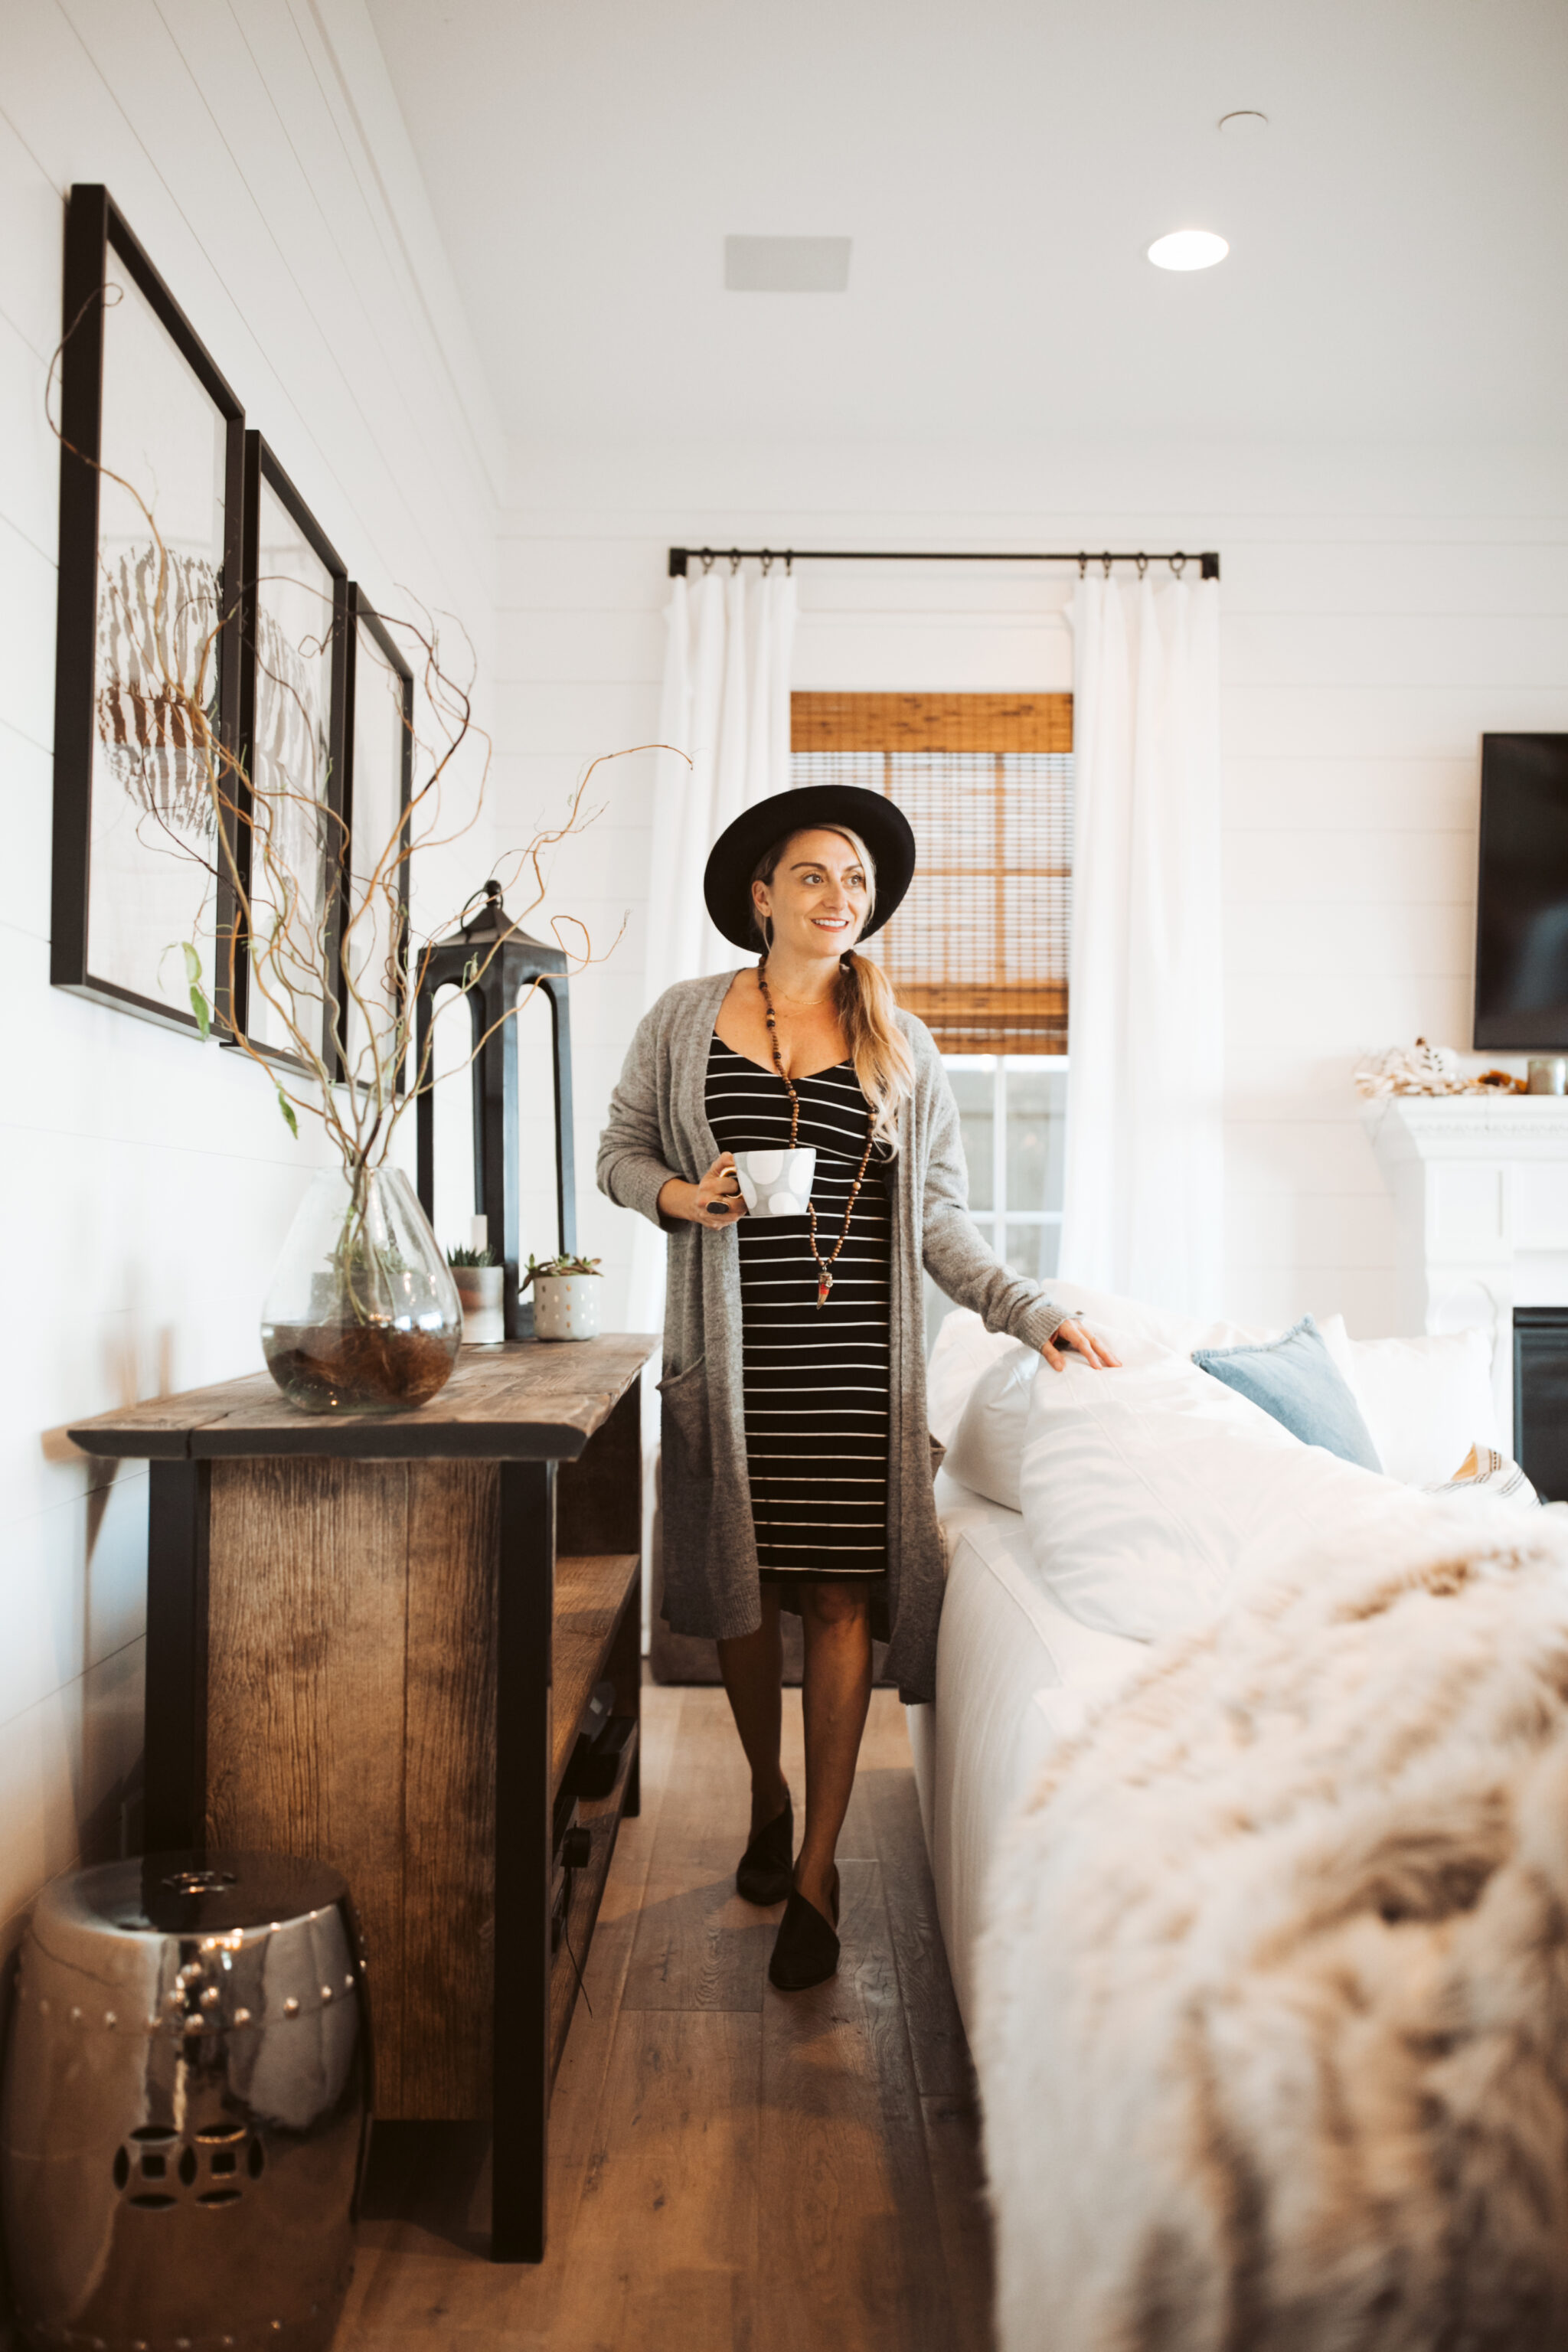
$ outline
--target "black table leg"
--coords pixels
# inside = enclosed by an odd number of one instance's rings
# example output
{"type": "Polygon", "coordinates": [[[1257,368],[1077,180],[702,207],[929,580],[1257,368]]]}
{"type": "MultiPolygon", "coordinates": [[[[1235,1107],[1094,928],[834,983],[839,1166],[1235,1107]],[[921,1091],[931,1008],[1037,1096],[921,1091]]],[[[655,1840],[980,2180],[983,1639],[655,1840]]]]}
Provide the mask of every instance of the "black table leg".
{"type": "Polygon", "coordinates": [[[549,2094],[550,1924],[552,1874],[551,1701],[553,1609],[555,1465],[550,1462],[502,1462],[500,1471],[496,1705],[495,1914],[492,2084],[493,2152],[491,2259],[541,2262],[545,2250],[549,2094]]]}
{"type": "Polygon", "coordinates": [[[208,1573],[210,1464],[154,1458],[150,1465],[147,1638],[144,1696],[145,1787],[143,1846],[149,1853],[197,1847],[205,1843],[208,1573]]]}

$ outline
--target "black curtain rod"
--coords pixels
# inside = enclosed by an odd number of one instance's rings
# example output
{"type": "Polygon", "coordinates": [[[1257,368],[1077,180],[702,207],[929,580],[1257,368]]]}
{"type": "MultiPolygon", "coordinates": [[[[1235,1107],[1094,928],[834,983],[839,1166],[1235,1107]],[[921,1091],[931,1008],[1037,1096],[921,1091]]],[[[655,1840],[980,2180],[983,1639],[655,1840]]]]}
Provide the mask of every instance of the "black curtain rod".
{"type": "Polygon", "coordinates": [[[1026,551],[886,551],[726,549],[671,547],[668,551],[668,577],[685,576],[693,559],[708,571],[715,562],[728,561],[734,570],[743,560],[761,560],[765,569],[781,561],[788,572],[795,561],[1077,563],[1081,577],[1091,563],[1102,566],[1107,575],[1114,563],[1133,563],[1143,572],[1151,564],[1169,565],[1179,578],[1188,562],[1197,562],[1202,580],[1220,579],[1220,554],[1212,551],[1193,556],[1179,551],[1173,554],[1082,551],[1043,552],[1026,551]]]}

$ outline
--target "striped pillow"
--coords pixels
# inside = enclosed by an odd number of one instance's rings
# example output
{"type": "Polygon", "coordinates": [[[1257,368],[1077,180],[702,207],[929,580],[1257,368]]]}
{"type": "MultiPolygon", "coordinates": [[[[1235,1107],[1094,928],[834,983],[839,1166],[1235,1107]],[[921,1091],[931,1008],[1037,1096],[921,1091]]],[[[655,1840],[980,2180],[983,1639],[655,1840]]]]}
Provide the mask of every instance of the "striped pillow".
{"type": "Polygon", "coordinates": [[[1451,1479],[1426,1490],[1433,1494],[1484,1493],[1488,1499],[1521,1508],[1540,1506],[1541,1498],[1519,1465],[1489,1445],[1475,1444],[1451,1479]]]}

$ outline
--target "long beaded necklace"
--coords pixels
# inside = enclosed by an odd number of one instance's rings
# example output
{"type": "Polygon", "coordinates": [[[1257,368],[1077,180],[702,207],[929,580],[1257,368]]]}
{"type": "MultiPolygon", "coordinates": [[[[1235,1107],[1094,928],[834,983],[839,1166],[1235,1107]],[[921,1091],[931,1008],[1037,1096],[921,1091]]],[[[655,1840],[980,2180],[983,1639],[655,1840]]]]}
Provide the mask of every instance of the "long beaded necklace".
{"type": "MultiPolygon", "coordinates": [[[[850,1191],[840,1236],[825,1260],[818,1249],[816,1208],[808,1198],[809,1246],[819,1269],[816,1303],[819,1309],[828,1299],[834,1279],[831,1268],[847,1240],[857,1197],[861,1188],[873,1148],[873,1129],[868,1118],[866,1146],[850,1191]]],[[[796,1147],[801,1110],[797,1091],[784,1069],[778,1042],[775,1013],[765,975],[766,953],[758,963],[758,980],[763,1000],[773,1060],[791,1102],[792,1117],[789,1147],[792,1150],[796,1147]]]]}

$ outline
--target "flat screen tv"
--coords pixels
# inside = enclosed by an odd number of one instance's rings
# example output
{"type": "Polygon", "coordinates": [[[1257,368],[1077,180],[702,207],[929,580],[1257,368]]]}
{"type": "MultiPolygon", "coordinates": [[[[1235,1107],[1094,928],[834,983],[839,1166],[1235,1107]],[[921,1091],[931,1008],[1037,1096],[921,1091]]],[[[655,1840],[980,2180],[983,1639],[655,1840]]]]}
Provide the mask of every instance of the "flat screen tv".
{"type": "Polygon", "coordinates": [[[1510,733],[1483,735],[1474,1044],[1477,1050],[1568,1052],[1568,733],[1510,733]]]}

